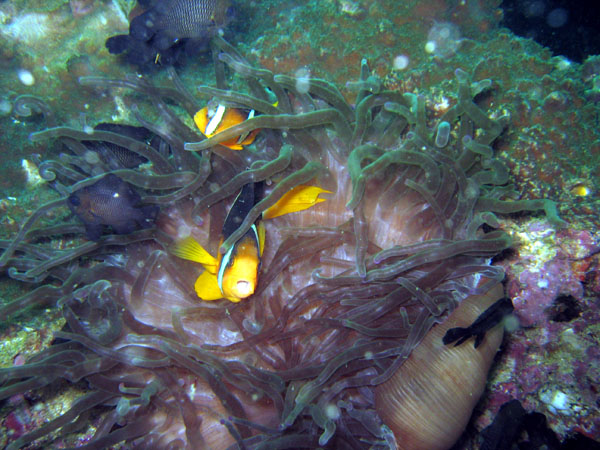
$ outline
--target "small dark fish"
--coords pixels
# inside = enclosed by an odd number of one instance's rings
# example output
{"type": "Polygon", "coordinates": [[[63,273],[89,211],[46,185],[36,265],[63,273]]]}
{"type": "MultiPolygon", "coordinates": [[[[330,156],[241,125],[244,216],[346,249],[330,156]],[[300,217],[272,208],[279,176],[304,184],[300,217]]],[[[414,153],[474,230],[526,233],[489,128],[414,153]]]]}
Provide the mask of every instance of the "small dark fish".
{"type": "Polygon", "coordinates": [[[504,317],[512,312],[514,308],[510,298],[504,297],[493,304],[484,311],[469,327],[465,328],[460,327],[449,329],[443,337],[443,343],[446,345],[456,341],[455,346],[460,345],[471,337],[475,336],[474,348],[477,348],[482,342],[486,332],[500,322],[504,317]]]}
{"type": "Polygon", "coordinates": [[[492,423],[481,432],[481,437],[483,441],[479,450],[510,450],[513,443],[517,438],[521,430],[522,421],[527,413],[526,411],[518,400],[512,400],[502,405],[492,423]]]}
{"type": "Polygon", "coordinates": [[[108,174],[97,182],[74,192],[67,198],[67,203],[72,212],[84,222],[88,239],[95,241],[99,239],[105,226],[109,226],[118,234],[128,234],[140,228],[148,228],[152,226],[159,210],[157,205],[140,205],[141,199],[138,193],[126,182],[114,174],[108,174]]]}
{"type": "MultiPolygon", "coordinates": [[[[546,416],[539,412],[533,411],[526,415],[523,420],[523,427],[527,434],[527,444],[529,444],[527,448],[535,449],[558,450],[563,448],[555,432],[548,426],[546,416]]],[[[587,450],[592,450],[591,446],[583,447],[587,450]]]]}
{"type": "MultiPolygon", "coordinates": [[[[228,0],[157,0],[148,5],[148,9],[131,21],[129,35],[119,35],[111,37],[106,41],[106,46],[110,53],[115,54],[126,53],[129,61],[140,66],[151,64],[169,65],[176,62],[182,52],[191,51],[207,46],[208,39],[216,34],[218,29],[226,25],[229,17],[228,0]]],[[[139,2],[144,6],[146,2],[139,2]]]]}
{"type": "MultiPolygon", "coordinates": [[[[101,141],[82,141],[87,149],[97,153],[101,160],[105,162],[111,170],[115,170],[125,168],[134,168],[148,161],[147,159],[126,148],[113,143],[101,141]]],[[[145,128],[122,124],[104,123],[100,123],[94,127],[94,130],[111,132],[126,136],[141,142],[150,142],[155,136],[152,132],[145,128]]]]}
{"type": "Polygon", "coordinates": [[[573,437],[566,440],[561,444],[555,432],[548,427],[547,420],[544,414],[534,411],[528,413],[518,400],[513,399],[502,405],[492,423],[481,432],[481,443],[480,450],[510,450],[514,448],[525,449],[565,450],[574,448],[590,450],[599,448],[597,443],[580,435],[574,441],[573,437]],[[579,447],[573,447],[572,442],[578,441],[586,444],[579,447]]]}

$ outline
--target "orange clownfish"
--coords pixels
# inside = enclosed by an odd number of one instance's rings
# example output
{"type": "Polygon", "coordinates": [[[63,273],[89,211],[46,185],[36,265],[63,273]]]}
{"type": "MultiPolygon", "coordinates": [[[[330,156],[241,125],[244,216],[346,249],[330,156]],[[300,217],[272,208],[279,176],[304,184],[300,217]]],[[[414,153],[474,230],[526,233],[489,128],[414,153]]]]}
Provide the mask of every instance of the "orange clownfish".
{"type": "MultiPolygon", "coordinates": [[[[261,221],[257,221],[226,253],[215,258],[207,251],[191,236],[175,244],[170,252],[176,256],[202,264],[205,270],[195,282],[196,293],[203,300],[209,301],[225,298],[233,302],[237,302],[252,295],[255,291],[258,279],[258,273],[264,248],[265,230],[261,221]]],[[[268,219],[306,209],[326,200],[318,197],[322,193],[332,193],[316,186],[297,186],[286,194],[274,205],[263,212],[263,218],[268,219]]],[[[232,234],[257,202],[256,184],[252,183],[243,186],[225,220],[222,232],[221,243],[232,234]]]]}
{"type": "MultiPolygon", "coordinates": [[[[248,113],[243,110],[235,108],[229,108],[219,103],[215,108],[210,104],[197,112],[194,116],[194,121],[199,130],[207,137],[209,138],[231,127],[239,124],[255,116],[255,111],[251,109],[248,113]]],[[[251,144],[260,130],[256,129],[242,136],[220,143],[225,146],[233,150],[242,150],[244,146],[251,144]]]]}

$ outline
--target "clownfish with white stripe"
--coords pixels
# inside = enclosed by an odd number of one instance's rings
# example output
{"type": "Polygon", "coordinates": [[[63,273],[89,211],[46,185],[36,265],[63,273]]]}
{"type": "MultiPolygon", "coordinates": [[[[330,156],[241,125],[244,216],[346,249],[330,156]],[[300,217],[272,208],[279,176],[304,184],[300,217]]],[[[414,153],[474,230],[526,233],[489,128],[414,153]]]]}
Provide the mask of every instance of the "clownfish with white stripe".
{"type": "MultiPolygon", "coordinates": [[[[214,106],[214,102],[210,102],[207,106],[198,111],[194,116],[194,121],[199,130],[208,138],[213,136],[231,127],[239,124],[254,117],[255,111],[228,107],[219,103],[214,106]]],[[[241,150],[246,146],[251,144],[260,130],[256,129],[244,135],[219,143],[233,150],[241,150]]]]}
{"type": "MultiPolygon", "coordinates": [[[[259,219],[226,253],[215,258],[190,236],[175,244],[170,251],[175,256],[200,263],[205,269],[195,282],[195,289],[199,298],[206,301],[216,300],[224,298],[236,303],[251,296],[255,291],[258,281],[258,274],[265,241],[265,227],[259,219]]],[[[322,193],[332,193],[316,186],[301,186],[291,190],[274,205],[262,213],[264,220],[307,209],[326,200],[318,197],[322,193]]],[[[234,233],[257,202],[257,184],[251,183],[244,186],[234,202],[224,222],[220,244],[234,233]]]]}

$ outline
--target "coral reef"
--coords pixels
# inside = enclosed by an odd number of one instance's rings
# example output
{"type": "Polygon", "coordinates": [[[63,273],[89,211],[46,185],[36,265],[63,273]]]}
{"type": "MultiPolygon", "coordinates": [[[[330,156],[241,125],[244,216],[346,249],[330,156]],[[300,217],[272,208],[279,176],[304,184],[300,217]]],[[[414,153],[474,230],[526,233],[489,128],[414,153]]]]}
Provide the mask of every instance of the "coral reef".
{"type": "MultiPolygon", "coordinates": [[[[249,58],[276,72],[294,74],[297,70],[337,82],[344,97],[352,104],[358,84],[345,84],[359,76],[361,59],[367,58],[380,83],[368,85],[375,91],[384,89],[424,94],[428,111],[429,127],[457,102],[453,71],[459,66],[476,80],[493,79],[492,86],[476,98],[479,106],[493,110],[493,118],[510,112],[511,122],[501,137],[494,142],[495,155],[506,163],[517,191],[524,198],[554,198],[568,227],[556,233],[547,221],[515,215],[500,218],[500,226],[524,246],[495,258],[507,269],[507,284],[517,296],[518,315],[534,324],[509,333],[501,359],[495,365],[485,399],[476,409],[474,427],[481,429],[507,400],[519,398],[527,410],[545,412],[552,428],[563,437],[578,430],[596,439],[600,437],[596,404],[598,388],[597,318],[600,277],[598,255],[594,253],[598,237],[598,187],[599,153],[597,57],[591,57],[584,65],[574,64],[527,39],[518,38],[498,26],[502,12],[497,9],[500,1],[464,2],[416,2],[399,4],[385,0],[361,1],[264,1],[260,11],[257,2],[246,2],[243,19],[247,25],[236,44],[249,58]],[[457,27],[461,37],[456,53],[441,58],[425,51],[428,31],[437,23],[449,23],[457,27]],[[543,307],[541,314],[527,304],[543,307]]],[[[41,205],[59,198],[58,193],[26,181],[36,153],[43,153],[42,160],[50,157],[46,141],[31,143],[26,136],[43,127],[43,114],[35,108],[30,115],[22,115],[15,100],[25,94],[43,98],[56,114],[55,122],[84,130],[86,124],[113,121],[135,123],[131,103],[137,104],[145,117],[152,112],[143,101],[118,91],[84,89],[76,82],[79,76],[107,76],[122,79],[124,69],[102,48],[107,37],[126,30],[132,1],[94,2],[94,9],[81,16],[73,8],[86,2],[45,2],[43,10],[35,3],[18,0],[0,3],[1,43],[0,147],[4,151],[0,180],[0,231],[4,240],[13,237],[27,217],[41,205]],[[34,18],[40,25],[41,39],[16,26],[34,18]],[[21,84],[17,75],[20,68],[31,72],[34,85],[21,84]]],[[[31,345],[36,351],[48,345],[51,331],[62,328],[65,319],[51,306],[13,317],[1,330],[3,346],[8,350],[2,367],[18,365],[31,356],[26,347],[31,345]]],[[[72,386],[70,394],[56,398],[49,387],[21,397],[18,409],[10,415],[11,403],[4,403],[1,439],[36,429],[41,422],[55,418],[58,410],[66,411],[81,392],[72,386]]],[[[187,87],[210,83],[213,68],[201,59],[178,73],[187,87]]],[[[0,285],[3,303],[29,293],[30,287],[4,277],[0,285]]],[[[93,416],[86,427],[66,445],[82,445],[94,433],[100,420],[93,416]]],[[[66,235],[53,238],[54,250],[71,249],[80,243],[79,236],[66,235]]],[[[68,219],[64,209],[56,208],[40,219],[40,228],[68,219]]],[[[240,90],[245,84],[237,79],[233,85],[240,90]]]]}
{"type": "MultiPolygon", "coordinates": [[[[513,225],[515,234],[521,239],[521,244],[513,255],[504,262],[508,279],[507,290],[514,300],[515,314],[522,328],[512,334],[502,354],[500,365],[491,380],[491,393],[486,405],[493,414],[506,400],[519,399],[527,409],[545,413],[552,428],[563,437],[577,431],[597,440],[600,434],[600,418],[597,413],[597,389],[600,372],[597,343],[600,303],[598,296],[599,287],[596,274],[599,261],[600,242],[598,236],[585,231],[567,229],[556,232],[542,223],[528,221],[520,226],[513,225]]],[[[483,424],[489,417],[481,419],[483,424]]]]}
{"type": "MultiPolygon", "coordinates": [[[[513,300],[515,311],[521,325],[527,327],[546,324],[550,321],[562,321],[553,317],[558,313],[551,307],[560,296],[571,296],[581,305],[584,301],[584,284],[591,265],[600,249],[598,238],[587,231],[569,229],[557,231],[543,223],[537,222],[527,222],[522,225],[513,227],[512,234],[519,239],[518,254],[503,262],[509,280],[507,284],[507,293],[513,300]]],[[[598,287],[587,286],[594,290],[598,287]]]]}
{"type": "MultiPolygon", "coordinates": [[[[444,428],[402,429],[391,419],[397,409],[374,401],[373,388],[382,398],[392,398],[390,380],[415,347],[425,346],[415,368],[418,376],[439,365],[428,360],[441,353],[454,372],[468,374],[483,389],[487,371],[501,338],[498,334],[472,356],[486,355],[480,364],[470,363],[465,352],[447,350],[437,339],[421,341],[435,322],[443,322],[449,310],[463,315],[471,299],[495,286],[497,293],[485,297],[490,304],[501,295],[502,270],[486,261],[512,244],[494,214],[543,210],[554,226],[564,226],[550,200],[506,200],[508,173],[489,145],[502,133],[507,117],[490,118],[472,99],[491,86],[489,79],[475,82],[462,70],[455,71],[458,102],[433,123],[428,123],[425,96],[391,91],[369,92],[371,72],[363,60],[355,109],[350,106],[331,83],[311,77],[307,91],[297,79],[252,66],[225,41],[214,39],[219,52],[216,87],[198,86],[197,93],[257,111],[258,115],[202,141],[165,101],[175,102],[191,117],[199,108],[174,70],[168,71],[174,87],[155,87],[143,78],[125,80],[83,76],[81,84],[100,90],[129,89],[151,103],[159,120],[136,114],[136,120],[163,140],[157,148],[116,131],[53,127],[31,135],[35,142],[56,138],[69,152],[40,163],[40,175],[64,196],[39,208],[28,218],[12,241],[4,241],[0,264],[11,278],[40,286],[1,308],[2,314],[15,314],[33,305],[60,303],[69,330],[54,333],[61,340],[19,366],[1,369],[3,398],[45,387],[54,380],[85,381],[90,389],[63,414],[9,444],[8,449],[21,447],[62,427],[75,428],[84,424],[73,419],[108,407],[89,445],[98,448],[123,441],[144,445],[270,445],[281,447],[300,445],[361,446],[361,442],[383,447],[396,440],[436,442],[444,449],[460,435],[474,405],[473,382],[452,383],[455,403],[460,396],[467,400],[452,416],[460,419],[444,428]],[[271,241],[265,248],[258,292],[240,304],[195,305],[190,281],[198,270],[166,254],[172,242],[192,234],[206,246],[215,246],[214,230],[221,228],[219,211],[246,183],[267,180],[272,186],[217,250],[224,252],[245,234],[264,211],[291,189],[312,180],[335,194],[330,199],[292,217],[284,216],[266,225],[271,241]],[[33,228],[43,213],[63,208],[73,195],[115,175],[140,189],[142,203],[162,206],[157,227],[120,235],[106,234],[94,242],[79,242],[83,226],[72,223],[33,228]],[[119,146],[149,161],[142,167],[110,169],[116,158],[94,152],[82,143],[90,141],[119,146]],[[241,155],[217,144],[262,128],[262,138],[241,155]],[[251,95],[225,89],[230,81],[222,77],[225,65],[246,80],[251,95]],[[43,244],[48,238],[74,234],[74,244],[61,251],[43,244]]],[[[23,104],[43,110],[51,120],[48,108],[31,97],[23,104]]],[[[437,410],[415,392],[415,401],[435,414],[437,410]]],[[[457,323],[465,327],[477,312],[457,323]]],[[[431,376],[441,386],[444,378],[431,376]]]]}

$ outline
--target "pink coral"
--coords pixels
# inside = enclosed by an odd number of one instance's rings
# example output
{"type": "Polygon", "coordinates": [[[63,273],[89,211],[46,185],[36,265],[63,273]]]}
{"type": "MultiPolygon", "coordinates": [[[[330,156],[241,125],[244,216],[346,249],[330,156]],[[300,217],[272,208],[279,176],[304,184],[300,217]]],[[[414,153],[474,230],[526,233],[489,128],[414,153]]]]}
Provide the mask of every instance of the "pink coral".
{"type": "Polygon", "coordinates": [[[513,234],[521,241],[514,255],[503,263],[507,274],[507,290],[515,306],[515,313],[523,327],[509,334],[501,358],[498,371],[492,376],[490,394],[486,401],[487,414],[478,419],[477,426],[482,428],[508,398],[519,400],[527,410],[545,413],[551,428],[562,437],[577,431],[597,440],[600,436],[600,417],[597,413],[596,401],[600,378],[600,351],[597,346],[597,325],[600,321],[600,299],[597,294],[600,285],[596,280],[600,257],[599,237],[587,231],[570,228],[556,232],[542,221],[513,226],[513,234]],[[552,400],[557,393],[569,400],[562,405],[553,404],[552,400]]]}
{"type": "Polygon", "coordinates": [[[506,267],[508,282],[507,288],[508,294],[513,300],[516,315],[523,326],[531,326],[540,324],[548,321],[548,309],[559,296],[571,296],[579,301],[583,300],[584,290],[582,282],[585,278],[590,259],[594,253],[598,252],[598,244],[591,233],[586,231],[568,229],[557,233],[555,237],[556,250],[544,261],[540,254],[521,252],[517,261],[510,261],[506,267]]]}

